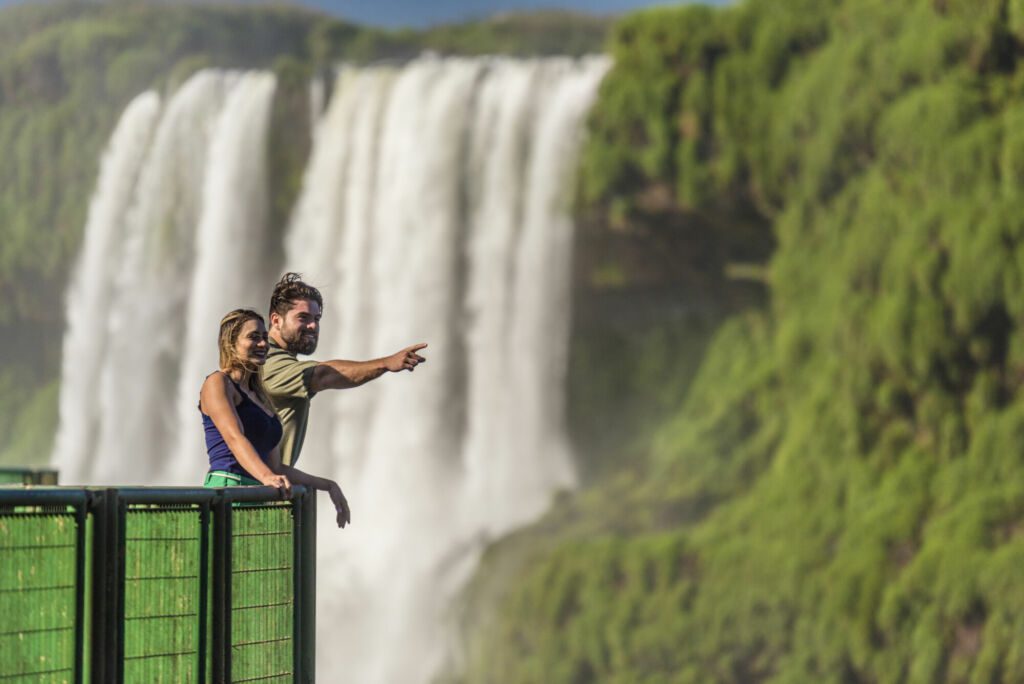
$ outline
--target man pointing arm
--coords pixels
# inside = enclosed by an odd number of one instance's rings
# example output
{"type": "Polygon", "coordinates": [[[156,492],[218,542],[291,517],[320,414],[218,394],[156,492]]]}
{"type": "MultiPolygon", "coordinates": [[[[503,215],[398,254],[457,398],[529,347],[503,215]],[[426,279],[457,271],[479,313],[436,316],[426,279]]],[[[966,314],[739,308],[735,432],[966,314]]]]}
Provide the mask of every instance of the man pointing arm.
{"type": "Polygon", "coordinates": [[[308,355],[314,352],[318,343],[323,302],[320,292],[301,280],[301,275],[287,272],[276,285],[270,301],[269,349],[266,363],[260,371],[265,390],[285,429],[281,444],[282,463],[293,466],[298,459],[306,431],[310,401],[319,391],[357,387],[388,372],[411,371],[426,359],[417,353],[428,345],[422,343],[410,346],[392,355],[368,361],[331,360],[327,361],[297,360],[297,354],[308,355]]]}

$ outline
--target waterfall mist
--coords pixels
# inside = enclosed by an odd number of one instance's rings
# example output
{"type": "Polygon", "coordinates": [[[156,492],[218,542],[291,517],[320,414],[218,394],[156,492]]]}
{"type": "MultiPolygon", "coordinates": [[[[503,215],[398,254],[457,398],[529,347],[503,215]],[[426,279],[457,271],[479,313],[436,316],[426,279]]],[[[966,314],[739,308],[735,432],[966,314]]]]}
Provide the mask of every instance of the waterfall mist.
{"type": "Polygon", "coordinates": [[[312,154],[283,244],[274,244],[266,225],[266,145],[275,80],[269,74],[204,71],[190,79],[162,108],[155,94],[140,96],[125,112],[111,140],[91,207],[83,251],[69,295],[60,427],[54,459],[65,482],[199,484],[206,469],[196,397],[203,378],[217,366],[217,320],[230,309],[248,305],[264,313],[273,281],[266,265],[283,250],[285,269],[299,271],[325,295],[321,342],[314,358],[372,359],[424,340],[428,362],[413,373],[389,374],[364,387],[316,396],[299,468],[338,479],[354,510],[352,527],[335,529],[328,499],[323,497],[318,552],[318,670],[322,678],[361,682],[427,682],[451,656],[447,607],[473,571],[485,543],[543,514],[555,492],[576,484],[564,426],[572,233],[569,205],[583,120],[608,64],[605,59],[422,58],[403,66],[341,67],[325,109],[315,121],[312,154]]]}

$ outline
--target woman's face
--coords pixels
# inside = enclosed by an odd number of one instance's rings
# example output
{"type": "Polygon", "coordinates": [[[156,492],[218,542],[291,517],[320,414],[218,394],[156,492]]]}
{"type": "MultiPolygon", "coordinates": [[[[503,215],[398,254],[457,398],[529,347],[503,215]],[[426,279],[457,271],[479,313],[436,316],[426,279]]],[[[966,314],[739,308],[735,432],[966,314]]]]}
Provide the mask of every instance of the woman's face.
{"type": "Polygon", "coordinates": [[[235,351],[238,358],[246,363],[261,366],[265,363],[268,349],[268,336],[264,324],[257,319],[250,319],[243,324],[235,343],[235,351]]]}

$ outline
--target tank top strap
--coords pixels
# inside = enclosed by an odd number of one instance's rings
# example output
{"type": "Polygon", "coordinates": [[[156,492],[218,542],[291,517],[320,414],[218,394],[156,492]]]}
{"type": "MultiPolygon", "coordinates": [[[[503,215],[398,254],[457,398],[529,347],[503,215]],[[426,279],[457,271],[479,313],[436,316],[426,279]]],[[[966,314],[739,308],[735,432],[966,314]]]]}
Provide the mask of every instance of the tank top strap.
{"type": "MultiPolygon", "coordinates": [[[[204,379],[204,383],[213,375],[217,373],[221,373],[234,385],[244,400],[248,399],[247,395],[242,391],[240,386],[230,375],[222,373],[219,369],[208,374],[204,379]]],[[[197,403],[197,410],[203,413],[201,405],[201,396],[200,399],[197,403]]]]}

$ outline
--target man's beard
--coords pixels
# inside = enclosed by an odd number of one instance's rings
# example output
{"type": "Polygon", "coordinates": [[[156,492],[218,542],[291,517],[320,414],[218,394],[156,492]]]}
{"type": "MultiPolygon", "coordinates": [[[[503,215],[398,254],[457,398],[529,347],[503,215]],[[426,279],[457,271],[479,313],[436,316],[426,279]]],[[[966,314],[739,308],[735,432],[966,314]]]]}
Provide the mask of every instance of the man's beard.
{"type": "Polygon", "coordinates": [[[304,333],[298,330],[291,335],[286,335],[282,334],[282,338],[286,345],[289,352],[296,354],[311,355],[315,350],[318,343],[318,335],[315,333],[304,333]]]}

